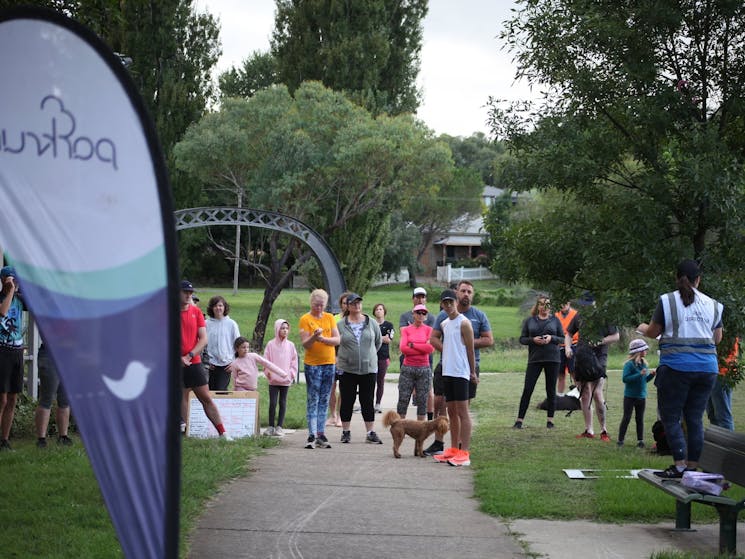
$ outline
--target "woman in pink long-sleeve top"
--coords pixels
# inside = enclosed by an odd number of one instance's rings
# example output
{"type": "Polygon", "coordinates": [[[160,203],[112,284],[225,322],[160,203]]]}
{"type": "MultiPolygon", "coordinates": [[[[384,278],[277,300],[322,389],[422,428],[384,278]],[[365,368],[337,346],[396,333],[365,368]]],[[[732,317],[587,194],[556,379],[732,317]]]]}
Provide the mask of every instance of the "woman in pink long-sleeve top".
{"type": "Polygon", "coordinates": [[[434,349],[429,340],[432,328],[424,323],[427,317],[428,311],[425,305],[419,304],[414,307],[413,311],[414,323],[401,329],[401,337],[399,346],[404,358],[399,377],[399,396],[397,411],[401,417],[405,417],[409,401],[414,390],[416,395],[417,419],[424,420],[426,416],[426,403],[431,384],[432,375],[429,358],[434,349]]]}

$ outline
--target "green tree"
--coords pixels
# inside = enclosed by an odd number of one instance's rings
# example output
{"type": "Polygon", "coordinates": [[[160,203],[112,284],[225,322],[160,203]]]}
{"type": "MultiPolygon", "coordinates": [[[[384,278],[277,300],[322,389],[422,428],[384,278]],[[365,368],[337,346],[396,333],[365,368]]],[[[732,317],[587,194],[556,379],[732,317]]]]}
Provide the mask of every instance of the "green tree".
{"type": "Polygon", "coordinates": [[[248,98],[253,96],[258,91],[280,82],[277,69],[277,64],[273,55],[268,52],[255,51],[248,58],[244,60],[241,68],[232,68],[222,73],[219,77],[219,89],[222,97],[241,97],[248,98]]]}
{"type": "MultiPolygon", "coordinates": [[[[430,140],[423,129],[408,115],[373,118],[366,110],[354,104],[340,93],[331,91],[318,82],[301,84],[292,97],[286,87],[278,86],[257,92],[251,99],[226,99],[218,111],[207,115],[190,129],[175,150],[179,167],[200,182],[208,193],[243,188],[245,206],[280,212],[304,222],[328,239],[344,270],[348,285],[361,293],[380,270],[383,253],[383,239],[387,234],[387,215],[410,190],[417,187],[414,177],[418,156],[430,140]]],[[[313,259],[312,251],[297,241],[277,233],[268,235],[262,246],[249,248],[251,253],[262,252],[263,260],[242,256],[242,262],[261,271],[266,285],[264,301],[259,311],[253,337],[256,344],[261,345],[273,303],[296,271],[313,259]]]]}
{"type": "Polygon", "coordinates": [[[275,27],[271,43],[281,83],[286,83],[292,93],[306,80],[319,80],[332,90],[343,91],[374,114],[384,112],[392,114],[415,111],[419,104],[419,96],[415,83],[418,72],[422,35],[421,23],[427,12],[427,0],[357,0],[353,2],[342,0],[277,0],[275,27]]]}
{"type": "Polygon", "coordinates": [[[700,259],[705,273],[703,288],[726,305],[725,331],[728,338],[719,350],[727,354],[733,335],[745,333],[745,316],[741,305],[743,253],[743,144],[745,50],[745,4],[728,0],[694,1],[660,0],[636,3],[587,0],[527,0],[506,27],[503,37],[516,55],[520,75],[548,91],[538,109],[504,108],[494,101],[491,114],[494,131],[507,140],[513,155],[502,168],[501,182],[517,190],[557,191],[550,206],[539,203],[540,221],[515,220],[496,243],[502,253],[496,261],[503,266],[510,256],[519,260],[510,271],[517,278],[558,291],[560,299],[588,288],[600,296],[598,311],[619,324],[634,324],[640,318],[648,319],[658,294],[671,288],[675,263],[684,256],[700,259]]]}

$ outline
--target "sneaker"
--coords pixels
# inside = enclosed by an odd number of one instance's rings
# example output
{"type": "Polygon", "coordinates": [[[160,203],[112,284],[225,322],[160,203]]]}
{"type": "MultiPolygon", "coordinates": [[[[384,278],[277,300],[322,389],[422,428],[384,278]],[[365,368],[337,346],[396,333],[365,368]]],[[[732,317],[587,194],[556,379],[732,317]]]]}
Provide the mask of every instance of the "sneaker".
{"type": "Polygon", "coordinates": [[[39,437],[36,444],[37,448],[46,448],[47,446],[47,442],[46,438],[42,437],[39,437]]]}
{"type": "Polygon", "coordinates": [[[640,449],[644,449],[645,448],[645,444],[644,441],[638,441],[636,447],[640,449]]]}
{"type": "Polygon", "coordinates": [[[620,440],[618,440],[616,444],[618,448],[620,448],[624,446],[624,441],[620,440]]]}
{"type": "Polygon", "coordinates": [[[547,429],[554,429],[555,427],[554,423],[551,421],[547,421],[546,426],[547,429]]]}
{"type": "Polygon", "coordinates": [[[185,434],[186,430],[186,422],[182,421],[180,423],[180,432],[183,434],[185,434]]]}
{"type": "Polygon", "coordinates": [[[315,443],[315,447],[318,448],[331,448],[331,446],[328,440],[325,435],[321,434],[316,438],[315,443]]]}
{"type": "Polygon", "coordinates": [[[10,451],[13,449],[12,448],[8,440],[9,439],[0,439],[0,451],[10,451]]]}
{"type": "Polygon", "coordinates": [[[655,471],[654,474],[660,478],[669,479],[678,479],[682,478],[684,472],[687,468],[681,471],[678,470],[675,464],[673,464],[666,469],[661,471],[655,471]]]}
{"type": "Polygon", "coordinates": [[[460,449],[454,447],[450,447],[442,452],[442,453],[433,457],[436,462],[443,463],[447,463],[447,461],[457,455],[460,449]]]}
{"type": "Polygon", "coordinates": [[[360,413],[361,411],[361,406],[359,405],[355,405],[353,408],[353,413],[360,413]]]}
{"type": "Polygon", "coordinates": [[[58,436],[57,442],[59,445],[64,446],[71,446],[73,445],[73,441],[68,436],[64,435],[59,437],[58,436]]]}
{"type": "Polygon", "coordinates": [[[264,434],[266,436],[274,436],[275,434],[275,428],[271,426],[270,426],[265,429],[264,434]]]}
{"type": "Polygon", "coordinates": [[[224,432],[219,436],[220,440],[228,442],[233,442],[234,440],[235,439],[226,432],[224,432]]]}
{"type": "Polygon", "coordinates": [[[283,430],[282,427],[276,426],[273,431],[273,436],[278,437],[282,437],[285,435],[283,430]]]}
{"type": "Polygon", "coordinates": [[[367,443],[376,444],[383,444],[383,443],[378,436],[374,431],[370,431],[367,435],[366,440],[367,443]]]}
{"type": "Polygon", "coordinates": [[[513,425],[512,429],[522,429],[523,427],[523,425],[521,421],[516,421],[513,425]]]}
{"type": "Polygon", "coordinates": [[[595,435],[591,433],[590,433],[586,430],[581,434],[576,436],[577,439],[586,438],[590,439],[594,439],[595,437],[595,435]]]}
{"type": "Polygon", "coordinates": [[[470,455],[469,451],[460,450],[456,455],[448,460],[447,463],[452,466],[470,466],[470,455]]]}
{"type": "Polygon", "coordinates": [[[429,447],[422,451],[425,456],[433,456],[442,454],[444,450],[444,445],[442,441],[435,440],[429,447]]]}
{"type": "Polygon", "coordinates": [[[374,409],[376,413],[382,413],[382,409],[380,404],[375,404],[374,409]]]}
{"type": "Polygon", "coordinates": [[[351,439],[351,432],[349,431],[342,431],[341,439],[340,443],[350,443],[351,439]]]}
{"type": "Polygon", "coordinates": [[[610,442],[611,440],[609,436],[606,431],[603,431],[600,436],[601,441],[606,442],[610,442]]]}
{"type": "Polygon", "coordinates": [[[315,436],[312,434],[310,434],[307,439],[307,441],[304,448],[308,449],[312,449],[314,448],[315,436]]]}

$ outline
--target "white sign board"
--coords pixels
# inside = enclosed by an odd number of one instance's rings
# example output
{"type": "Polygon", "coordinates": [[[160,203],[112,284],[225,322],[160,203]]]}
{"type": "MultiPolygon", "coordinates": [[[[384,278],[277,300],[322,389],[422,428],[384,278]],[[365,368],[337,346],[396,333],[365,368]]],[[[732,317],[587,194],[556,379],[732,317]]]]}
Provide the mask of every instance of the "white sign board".
{"type": "MultiPolygon", "coordinates": [[[[210,392],[223,420],[223,424],[228,433],[234,438],[257,435],[259,434],[259,394],[255,391],[235,391],[231,392],[210,392]]],[[[218,437],[217,431],[205,414],[202,405],[192,392],[189,399],[189,409],[187,427],[187,436],[198,438],[209,438],[218,437]]]]}

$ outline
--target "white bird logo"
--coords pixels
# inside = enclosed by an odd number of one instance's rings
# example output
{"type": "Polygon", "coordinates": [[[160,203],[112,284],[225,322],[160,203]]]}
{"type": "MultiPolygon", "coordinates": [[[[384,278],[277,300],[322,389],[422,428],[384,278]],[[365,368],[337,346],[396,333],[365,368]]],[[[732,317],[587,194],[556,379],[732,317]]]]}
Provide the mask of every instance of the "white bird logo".
{"type": "Polygon", "coordinates": [[[124,374],[121,379],[117,380],[112,379],[104,375],[102,378],[108,389],[118,398],[125,401],[133,400],[139,397],[144,390],[147,382],[148,374],[152,371],[139,361],[133,361],[128,364],[124,374]]]}

